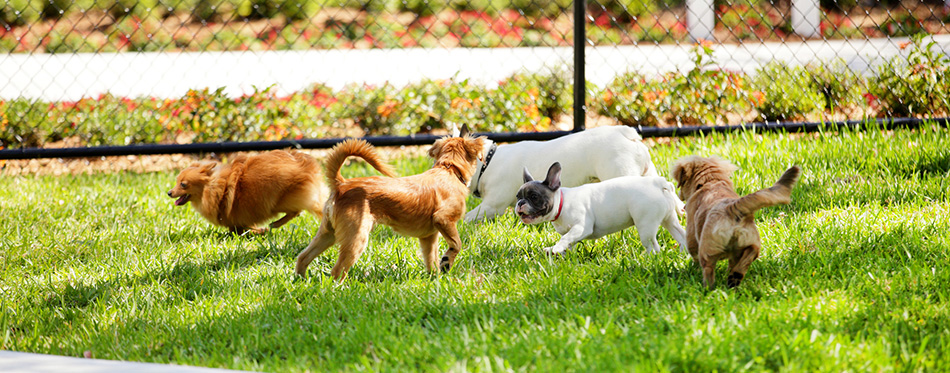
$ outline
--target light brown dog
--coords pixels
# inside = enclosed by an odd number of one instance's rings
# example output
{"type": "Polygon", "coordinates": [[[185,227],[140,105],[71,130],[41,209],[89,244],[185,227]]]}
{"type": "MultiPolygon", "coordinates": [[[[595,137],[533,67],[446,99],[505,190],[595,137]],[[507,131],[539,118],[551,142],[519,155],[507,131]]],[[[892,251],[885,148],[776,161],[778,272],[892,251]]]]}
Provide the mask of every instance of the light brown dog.
{"type": "Polygon", "coordinates": [[[711,290],[714,285],[714,273],[716,262],[728,258],[728,273],[727,284],[730,288],[739,285],[752,262],[758,258],[761,247],[761,240],[754,222],[754,212],[764,207],[790,203],[791,190],[801,172],[798,166],[790,167],[772,187],[739,198],[730,179],[737,167],[721,159],[691,156],[680,160],[674,166],[671,174],[680,188],[679,197],[686,202],[687,220],[687,246],[690,254],[703,271],[703,283],[711,290]]]}
{"type": "Polygon", "coordinates": [[[465,203],[469,190],[467,185],[482,151],[484,138],[470,138],[464,128],[460,137],[448,137],[437,140],[428,152],[435,160],[435,166],[422,174],[399,178],[375,176],[344,180],[339,171],[348,156],[359,156],[386,176],[392,176],[391,167],[382,163],[372,146],[362,140],[347,140],[332,149],[326,161],[326,170],[330,188],[330,195],[325,208],[325,218],[312,242],[298,256],[295,270],[298,275],[303,275],[311,261],[335,243],[339,243],[339,257],[331,272],[334,278],[342,282],[351,268],[366,248],[371,228],[377,223],[386,224],[399,234],[419,238],[423,261],[428,271],[449,270],[462,248],[456,225],[465,212],[465,203]],[[439,233],[445,238],[449,247],[437,266],[439,233]]]}
{"type": "Polygon", "coordinates": [[[239,234],[249,230],[255,233],[263,233],[269,229],[258,226],[284,213],[283,217],[271,223],[269,228],[278,228],[297,216],[303,211],[309,211],[321,217],[323,202],[327,195],[326,186],[320,182],[319,164],[313,157],[304,153],[275,150],[256,155],[238,154],[227,164],[211,161],[197,162],[181,171],[177,177],[175,186],[167,193],[169,197],[176,198],[175,205],[180,206],[190,202],[193,208],[209,221],[239,234]]]}

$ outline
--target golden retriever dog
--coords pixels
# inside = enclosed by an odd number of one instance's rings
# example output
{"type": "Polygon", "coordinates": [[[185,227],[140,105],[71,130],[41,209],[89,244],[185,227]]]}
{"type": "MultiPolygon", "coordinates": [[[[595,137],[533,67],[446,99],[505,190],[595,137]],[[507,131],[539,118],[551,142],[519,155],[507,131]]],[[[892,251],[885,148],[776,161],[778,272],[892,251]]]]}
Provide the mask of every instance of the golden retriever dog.
{"type": "Polygon", "coordinates": [[[312,242],[298,255],[295,271],[298,275],[304,275],[310,262],[335,243],[339,244],[339,256],[330,274],[341,283],[367,246],[370,232],[375,224],[385,224],[401,235],[418,238],[424,263],[429,272],[449,271],[462,247],[456,225],[464,214],[469,182],[481,153],[485,137],[474,138],[467,135],[467,129],[463,128],[461,137],[447,137],[437,140],[427,153],[436,160],[434,166],[422,174],[398,178],[392,177],[391,167],[381,162],[378,154],[371,145],[362,140],[351,139],[339,144],[331,150],[326,161],[326,169],[330,193],[324,212],[325,218],[312,242]],[[349,155],[362,158],[388,178],[380,176],[344,179],[339,172],[345,160],[349,155]],[[438,263],[438,238],[440,234],[446,239],[449,248],[438,263]]]}
{"type": "Polygon", "coordinates": [[[694,261],[702,268],[704,285],[711,290],[714,285],[714,269],[718,261],[728,259],[728,271],[727,286],[731,288],[740,284],[752,262],[758,258],[761,247],[761,240],[754,221],[754,211],[774,205],[790,203],[791,190],[802,172],[798,166],[790,167],[772,187],[739,198],[730,179],[737,167],[722,159],[691,156],[680,160],[674,165],[671,175],[677,182],[680,189],[679,197],[686,202],[687,220],[687,248],[694,261]]]}
{"type": "Polygon", "coordinates": [[[247,231],[264,234],[269,228],[258,227],[282,213],[285,215],[269,225],[271,229],[280,227],[304,211],[309,211],[320,217],[327,190],[320,180],[319,165],[316,159],[305,153],[276,150],[253,155],[239,154],[227,164],[211,161],[197,162],[181,171],[177,177],[175,186],[167,192],[169,197],[176,198],[175,205],[182,206],[191,201],[192,207],[211,223],[225,227],[239,235],[247,231]]]}

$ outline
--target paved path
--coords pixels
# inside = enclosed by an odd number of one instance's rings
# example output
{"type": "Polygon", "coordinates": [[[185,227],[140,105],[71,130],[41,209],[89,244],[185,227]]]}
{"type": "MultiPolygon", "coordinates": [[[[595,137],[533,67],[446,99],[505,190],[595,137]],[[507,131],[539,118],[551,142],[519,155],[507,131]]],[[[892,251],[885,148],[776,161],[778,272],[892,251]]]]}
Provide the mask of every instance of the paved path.
{"type": "MultiPolygon", "coordinates": [[[[387,82],[400,86],[426,78],[441,79],[455,77],[490,86],[517,71],[543,71],[545,67],[570,66],[573,60],[571,47],[551,48],[531,48],[320,50],[252,52],[136,53],[0,55],[0,100],[21,97],[48,100],[75,100],[108,92],[122,96],[181,97],[189,88],[224,87],[227,94],[237,95],[273,85],[279,95],[301,90],[319,81],[337,89],[349,83],[381,84],[387,82]]],[[[773,43],[754,43],[715,46],[715,57],[722,67],[750,72],[773,60],[782,60],[797,64],[839,58],[856,71],[866,71],[890,57],[902,52],[898,46],[907,38],[773,43]]],[[[638,46],[592,47],[587,48],[587,78],[593,84],[604,85],[620,73],[635,69],[647,74],[689,68],[691,45],[643,45],[638,46]]],[[[943,51],[950,52],[950,35],[934,36],[943,51]]]]}
{"type": "Polygon", "coordinates": [[[75,373],[133,372],[138,373],[215,373],[236,372],[236,371],[185,366],[129,362],[57,356],[7,351],[0,350],[0,372],[60,373],[64,372],[75,373]]]}

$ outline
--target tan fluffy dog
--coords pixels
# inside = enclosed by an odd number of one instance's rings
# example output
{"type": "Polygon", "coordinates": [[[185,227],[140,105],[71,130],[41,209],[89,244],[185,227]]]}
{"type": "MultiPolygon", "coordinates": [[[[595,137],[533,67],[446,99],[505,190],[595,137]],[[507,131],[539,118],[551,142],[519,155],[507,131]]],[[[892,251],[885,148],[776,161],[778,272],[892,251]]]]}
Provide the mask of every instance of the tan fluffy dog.
{"type": "Polygon", "coordinates": [[[386,224],[399,234],[419,238],[422,256],[427,269],[434,272],[440,267],[445,272],[452,266],[462,247],[456,225],[465,212],[465,203],[469,190],[467,186],[483,147],[484,138],[470,138],[463,132],[462,137],[448,137],[437,140],[428,152],[435,160],[435,166],[422,174],[399,178],[375,176],[344,180],[339,170],[348,156],[360,156],[379,171],[389,176],[393,175],[390,167],[382,163],[372,146],[362,140],[348,140],[336,146],[329,155],[325,164],[331,192],[325,210],[326,217],[313,240],[298,256],[295,271],[302,276],[311,261],[335,243],[339,243],[339,257],[330,274],[339,281],[343,281],[351,268],[366,248],[371,228],[377,223],[386,224]],[[449,248],[438,263],[438,237],[440,233],[447,241],[449,248]]]}
{"type": "Polygon", "coordinates": [[[255,233],[262,233],[268,230],[258,226],[284,213],[283,217],[271,223],[269,228],[278,228],[304,211],[309,211],[322,217],[322,206],[327,194],[326,188],[320,181],[319,164],[314,158],[304,153],[276,150],[255,155],[239,154],[227,164],[222,165],[213,161],[204,161],[195,163],[181,171],[177,177],[175,186],[167,193],[169,197],[176,198],[175,205],[180,206],[190,202],[195,210],[212,223],[227,228],[233,232],[242,233],[249,230],[255,233]]]}
{"type": "Polygon", "coordinates": [[[738,168],[722,159],[691,156],[678,161],[673,167],[672,176],[678,183],[681,199],[686,201],[687,221],[687,246],[690,254],[703,270],[703,282],[709,289],[713,289],[715,264],[724,258],[729,260],[727,286],[734,287],[740,284],[752,262],[758,258],[761,247],[761,240],[754,222],[754,212],[764,207],[790,203],[790,193],[802,170],[796,166],[789,168],[772,187],[739,198],[729,177],[738,168]]]}

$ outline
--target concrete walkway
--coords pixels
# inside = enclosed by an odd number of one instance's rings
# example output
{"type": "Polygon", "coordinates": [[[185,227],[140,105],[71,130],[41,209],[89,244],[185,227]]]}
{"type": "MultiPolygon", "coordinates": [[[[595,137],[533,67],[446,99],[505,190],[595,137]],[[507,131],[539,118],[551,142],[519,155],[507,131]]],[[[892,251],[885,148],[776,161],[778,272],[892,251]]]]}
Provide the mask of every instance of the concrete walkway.
{"type": "MultiPolygon", "coordinates": [[[[49,100],[76,100],[107,92],[126,97],[153,96],[161,98],[180,97],[190,88],[225,88],[226,93],[235,96],[273,85],[278,95],[305,89],[313,83],[323,83],[336,88],[352,83],[403,85],[425,79],[467,79],[490,87],[511,74],[521,71],[541,71],[548,67],[570,67],[573,60],[571,47],[539,48],[495,48],[328,50],[245,52],[55,54],[0,54],[0,99],[26,98],[49,100]]],[[[902,52],[898,46],[908,38],[886,38],[774,43],[751,43],[715,46],[715,58],[723,68],[752,72],[768,62],[779,60],[795,64],[840,59],[855,71],[863,72],[902,52]]],[[[665,45],[643,44],[638,46],[587,47],[587,74],[589,82],[602,86],[621,73],[634,70],[648,74],[690,68],[690,45],[665,45]]],[[[933,36],[944,52],[950,52],[950,35],[933,36]]]]}
{"type": "Polygon", "coordinates": [[[201,373],[232,372],[236,371],[185,366],[130,362],[69,357],[5,351],[0,350],[0,372],[60,373],[64,372],[77,373],[133,372],[138,373],[201,373]]]}

